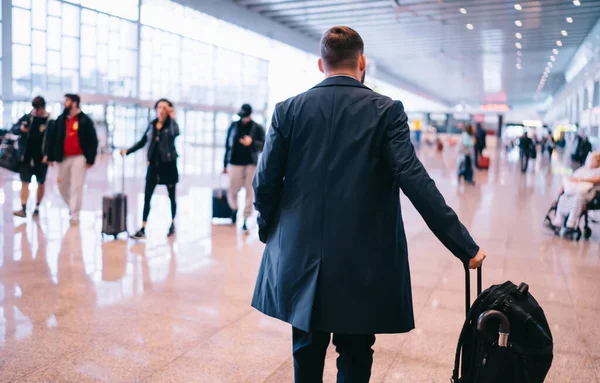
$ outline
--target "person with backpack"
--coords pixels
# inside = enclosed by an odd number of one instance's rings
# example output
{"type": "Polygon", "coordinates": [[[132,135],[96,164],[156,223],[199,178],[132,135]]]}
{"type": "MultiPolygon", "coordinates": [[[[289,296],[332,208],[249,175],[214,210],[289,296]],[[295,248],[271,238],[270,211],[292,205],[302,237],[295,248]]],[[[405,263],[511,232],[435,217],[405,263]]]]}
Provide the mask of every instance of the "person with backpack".
{"type": "Polygon", "coordinates": [[[12,128],[11,133],[20,137],[18,142],[20,167],[19,171],[21,183],[21,191],[20,195],[22,208],[13,213],[15,216],[25,218],[27,215],[27,202],[29,198],[29,186],[34,175],[37,183],[37,197],[35,210],[33,212],[34,217],[38,217],[40,205],[45,193],[45,182],[48,169],[48,157],[47,155],[48,143],[47,137],[50,120],[50,116],[46,109],[46,103],[43,97],[38,96],[33,99],[32,103],[33,111],[22,116],[12,128]]]}
{"type": "Polygon", "coordinates": [[[154,106],[156,118],[150,122],[144,134],[136,144],[130,148],[121,150],[120,154],[124,156],[134,153],[149,144],[147,154],[148,168],[147,168],[142,219],[142,227],[131,238],[136,239],[146,239],[146,226],[150,210],[151,199],[157,185],[166,185],[171,207],[171,223],[168,233],[168,237],[175,235],[175,219],[177,210],[176,195],[176,185],[179,180],[177,164],[178,154],[175,145],[175,138],[180,135],[179,127],[175,119],[175,113],[171,101],[164,98],[157,100],[154,106]]]}

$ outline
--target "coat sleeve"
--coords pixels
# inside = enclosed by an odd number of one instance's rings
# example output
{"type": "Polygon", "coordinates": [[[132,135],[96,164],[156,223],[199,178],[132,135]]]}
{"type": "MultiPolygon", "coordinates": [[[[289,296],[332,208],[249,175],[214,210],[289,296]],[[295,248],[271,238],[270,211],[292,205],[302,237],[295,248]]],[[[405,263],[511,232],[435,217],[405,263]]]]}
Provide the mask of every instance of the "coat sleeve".
{"type": "Polygon", "coordinates": [[[29,116],[30,115],[26,114],[20,118],[12,127],[11,129],[11,133],[15,135],[22,135],[23,133],[21,130],[21,125],[28,120],[29,120],[29,116]]]}
{"type": "Polygon", "coordinates": [[[450,251],[465,264],[478,253],[479,248],[466,229],[459,220],[456,214],[446,203],[443,197],[418,158],[411,142],[407,116],[400,102],[396,102],[391,113],[392,118],[387,128],[387,133],[384,137],[385,143],[384,151],[386,160],[391,168],[398,184],[404,193],[409,199],[423,218],[430,229],[449,251],[450,251]]]}
{"type": "Polygon", "coordinates": [[[283,136],[280,128],[277,107],[272,118],[271,126],[267,134],[264,147],[264,151],[259,161],[253,183],[253,187],[255,195],[255,206],[258,213],[258,217],[259,237],[262,242],[266,243],[269,234],[276,217],[276,213],[279,207],[287,163],[288,153],[288,147],[283,136]]]}
{"type": "Polygon", "coordinates": [[[134,153],[139,150],[145,146],[148,140],[148,133],[150,128],[149,126],[139,141],[127,150],[127,155],[134,153]]]}
{"type": "Polygon", "coordinates": [[[43,156],[48,156],[49,161],[50,159],[50,150],[49,150],[52,146],[52,132],[54,124],[54,119],[53,121],[50,117],[47,122],[47,125],[44,139],[43,140],[43,146],[42,148],[43,156]]]}
{"type": "Polygon", "coordinates": [[[88,165],[94,165],[97,154],[99,141],[98,140],[97,133],[94,124],[92,120],[88,118],[89,125],[90,145],[89,143],[90,151],[86,156],[86,160],[88,165]]]}
{"type": "Polygon", "coordinates": [[[176,120],[171,120],[171,124],[172,134],[174,138],[179,136],[180,135],[180,131],[178,123],[177,124],[176,120]]]}
{"type": "Polygon", "coordinates": [[[253,144],[255,149],[260,152],[264,149],[265,137],[265,133],[264,129],[261,125],[257,124],[256,123],[256,127],[253,139],[253,144]]]}
{"type": "Polygon", "coordinates": [[[235,125],[231,124],[228,130],[225,143],[224,165],[224,169],[228,167],[227,166],[229,162],[229,157],[231,149],[230,142],[230,140],[232,132],[234,126],[235,125]]]}

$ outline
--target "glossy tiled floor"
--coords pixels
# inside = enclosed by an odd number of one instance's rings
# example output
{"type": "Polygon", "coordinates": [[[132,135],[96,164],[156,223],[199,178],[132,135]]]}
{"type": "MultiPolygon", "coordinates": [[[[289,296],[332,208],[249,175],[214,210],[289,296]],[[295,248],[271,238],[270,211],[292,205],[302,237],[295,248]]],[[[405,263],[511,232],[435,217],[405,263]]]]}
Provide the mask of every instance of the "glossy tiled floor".
{"type": "MultiPolygon", "coordinates": [[[[39,220],[13,218],[11,211],[18,206],[19,182],[4,171],[0,173],[0,201],[2,205],[0,248],[0,382],[292,382],[291,335],[290,327],[260,315],[249,306],[262,248],[254,232],[246,237],[232,227],[211,224],[211,186],[215,179],[202,173],[217,166],[219,156],[205,149],[187,148],[181,163],[183,177],[179,189],[178,237],[170,242],[165,236],[169,225],[168,199],[163,189],[154,198],[146,244],[123,240],[103,242],[100,236],[100,196],[119,187],[120,167],[115,170],[106,157],[89,173],[81,227],[68,228],[67,211],[56,190],[54,168],[50,173],[49,192],[39,220]]],[[[600,315],[600,226],[589,242],[574,243],[550,236],[540,224],[566,169],[557,165],[551,170],[546,158],[523,176],[506,156],[497,154],[490,171],[476,174],[477,187],[463,187],[454,180],[456,157],[446,152],[443,157],[424,147],[420,155],[445,196],[489,255],[484,272],[486,285],[509,279],[517,283],[525,280],[546,311],[555,339],[555,360],[547,382],[600,382],[600,333],[597,319],[600,315]]],[[[461,265],[435,239],[409,203],[404,201],[412,274],[417,329],[410,334],[378,337],[372,382],[449,382],[454,349],[463,317],[463,277],[461,265]]],[[[138,224],[143,195],[143,160],[140,156],[126,168],[131,230],[138,224]]],[[[325,382],[334,382],[334,352],[329,352],[325,382]]]]}

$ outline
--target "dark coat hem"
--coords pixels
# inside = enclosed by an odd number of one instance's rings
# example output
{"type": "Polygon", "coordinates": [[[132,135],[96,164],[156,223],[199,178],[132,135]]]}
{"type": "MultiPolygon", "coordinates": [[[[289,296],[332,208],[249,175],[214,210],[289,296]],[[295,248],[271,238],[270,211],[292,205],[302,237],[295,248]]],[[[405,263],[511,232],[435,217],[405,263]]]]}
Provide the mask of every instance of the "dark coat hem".
{"type": "Polygon", "coordinates": [[[334,328],[320,329],[322,328],[309,328],[292,320],[287,319],[282,316],[270,313],[258,307],[254,304],[250,305],[258,311],[267,316],[287,323],[296,328],[305,332],[316,331],[321,331],[329,333],[334,333],[350,335],[354,335],[375,334],[373,335],[382,334],[400,334],[407,333],[415,329],[414,323],[410,326],[399,326],[396,328],[385,328],[362,331],[347,331],[349,330],[338,331],[334,328]]]}

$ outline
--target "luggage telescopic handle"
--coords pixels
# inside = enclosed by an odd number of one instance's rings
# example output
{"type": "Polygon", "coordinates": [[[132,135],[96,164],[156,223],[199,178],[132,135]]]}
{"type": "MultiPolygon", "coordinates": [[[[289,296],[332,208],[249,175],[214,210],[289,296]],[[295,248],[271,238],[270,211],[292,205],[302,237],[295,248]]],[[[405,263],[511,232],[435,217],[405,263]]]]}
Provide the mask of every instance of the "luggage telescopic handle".
{"type": "Polygon", "coordinates": [[[126,156],[121,156],[122,158],[122,193],[125,194],[125,160],[126,156]]]}
{"type": "MultiPolygon", "coordinates": [[[[465,295],[466,313],[468,314],[471,305],[470,288],[471,285],[470,280],[470,270],[467,263],[465,265],[465,290],[466,294],[465,295]]],[[[477,295],[479,296],[482,291],[482,266],[477,268],[477,295]]]]}

